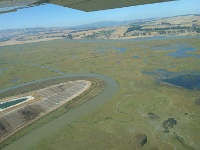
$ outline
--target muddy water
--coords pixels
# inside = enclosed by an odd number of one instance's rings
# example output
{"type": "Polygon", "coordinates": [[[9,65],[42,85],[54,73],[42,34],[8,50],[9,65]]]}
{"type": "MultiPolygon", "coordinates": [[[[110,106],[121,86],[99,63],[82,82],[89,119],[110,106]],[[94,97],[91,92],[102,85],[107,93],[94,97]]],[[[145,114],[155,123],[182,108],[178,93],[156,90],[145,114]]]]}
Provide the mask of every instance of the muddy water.
{"type": "MultiPolygon", "coordinates": [[[[72,74],[70,75],[65,75],[66,78],[67,77],[96,77],[105,80],[107,83],[107,85],[103,92],[101,93],[97,96],[93,98],[89,101],[83,104],[76,108],[75,108],[68,112],[40,127],[27,134],[14,142],[4,148],[6,150],[10,150],[17,149],[22,150],[27,149],[32,146],[38,143],[45,138],[55,133],[70,123],[94,110],[98,108],[102,105],[107,101],[112,98],[114,94],[118,91],[119,87],[116,81],[108,77],[102,75],[94,74],[72,74]]],[[[3,91],[14,88],[22,86],[23,85],[17,85],[19,86],[12,87],[2,90],[0,90],[0,94],[3,91]]],[[[25,83],[26,85],[31,83],[43,81],[49,79],[48,77],[47,79],[43,79],[38,81],[34,81],[27,83],[25,83]]],[[[58,77],[53,77],[50,79],[55,78],[60,78],[58,77]]],[[[60,76],[63,77],[65,77],[64,76],[60,76]]]]}

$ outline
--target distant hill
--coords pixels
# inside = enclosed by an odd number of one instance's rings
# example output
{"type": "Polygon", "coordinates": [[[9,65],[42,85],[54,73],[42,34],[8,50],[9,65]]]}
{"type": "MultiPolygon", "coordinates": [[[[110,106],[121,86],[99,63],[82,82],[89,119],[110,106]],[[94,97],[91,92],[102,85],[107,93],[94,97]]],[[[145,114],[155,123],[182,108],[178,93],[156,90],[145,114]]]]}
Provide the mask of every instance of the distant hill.
{"type": "Polygon", "coordinates": [[[155,20],[155,18],[150,18],[146,19],[138,19],[134,20],[122,21],[104,21],[91,23],[82,25],[74,26],[68,28],[73,29],[84,29],[93,28],[91,29],[96,28],[103,28],[116,27],[126,25],[137,23],[141,23],[143,22],[155,20]]]}
{"type": "Polygon", "coordinates": [[[16,43],[26,43],[35,41],[43,41],[57,39],[72,39],[76,40],[81,39],[121,39],[140,38],[156,36],[160,36],[183,35],[183,36],[188,35],[200,35],[200,15],[193,14],[189,15],[184,15],[169,17],[156,18],[140,19],[125,21],[104,21],[70,27],[55,27],[45,28],[41,27],[35,28],[26,28],[16,29],[0,30],[0,46],[8,45],[12,45],[16,43]]]}
{"type": "Polygon", "coordinates": [[[130,23],[133,21],[101,21],[103,22],[98,22],[87,24],[81,25],[70,27],[72,29],[78,29],[76,28],[80,29],[83,28],[81,29],[86,28],[101,28],[114,27],[121,26],[128,23],[130,23]]]}

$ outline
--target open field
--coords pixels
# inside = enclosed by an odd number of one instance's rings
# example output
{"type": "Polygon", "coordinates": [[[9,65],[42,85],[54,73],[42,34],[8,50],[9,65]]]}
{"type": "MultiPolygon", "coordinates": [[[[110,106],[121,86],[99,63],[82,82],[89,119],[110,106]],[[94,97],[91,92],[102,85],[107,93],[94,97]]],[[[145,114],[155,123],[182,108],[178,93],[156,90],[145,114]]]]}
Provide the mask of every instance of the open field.
{"type": "Polygon", "coordinates": [[[195,72],[196,77],[199,73],[199,68],[200,60],[198,56],[200,53],[200,48],[199,37],[186,37],[184,38],[172,38],[140,40],[90,41],[76,41],[58,40],[27,44],[11,46],[0,47],[0,67],[4,71],[0,71],[0,89],[6,88],[26,82],[54,76],[61,76],[72,73],[80,74],[93,73],[100,74],[108,76],[117,81],[120,89],[116,95],[99,108],[71,123],[67,124],[55,133],[35,144],[31,145],[31,149],[95,149],[138,149],[136,137],[139,133],[147,136],[147,143],[140,149],[168,149],[200,149],[199,139],[200,129],[199,125],[200,121],[200,108],[196,102],[200,97],[200,93],[198,87],[190,90],[162,82],[167,76],[163,77],[162,73],[158,73],[154,70],[163,69],[168,71],[172,77],[179,73],[192,74],[195,72]],[[195,51],[185,52],[188,54],[195,54],[185,57],[168,56],[168,54],[177,51],[173,45],[186,44],[195,49],[195,51]],[[171,49],[165,48],[165,50],[159,47],[164,47],[172,45],[171,49]]]}

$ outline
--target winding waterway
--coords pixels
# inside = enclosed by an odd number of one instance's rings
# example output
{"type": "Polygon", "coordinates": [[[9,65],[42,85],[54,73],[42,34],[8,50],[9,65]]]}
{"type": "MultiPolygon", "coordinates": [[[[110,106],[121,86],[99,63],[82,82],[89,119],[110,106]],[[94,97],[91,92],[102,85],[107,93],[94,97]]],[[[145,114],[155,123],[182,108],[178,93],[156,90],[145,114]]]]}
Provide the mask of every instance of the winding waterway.
{"type": "Polygon", "coordinates": [[[34,83],[52,79],[56,79],[66,77],[94,77],[105,80],[107,84],[106,88],[99,94],[95,97],[83,104],[78,107],[77,107],[53,120],[41,126],[12,143],[4,148],[4,150],[9,150],[18,149],[22,150],[27,149],[36,144],[47,137],[57,132],[64,127],[70,123],[98,108],[102,105],[107,101],[112,98],[114,94],[116,94],[119,88],[119,87],[116,81],[109,77],[97,74],[69,74],[61,76],[60,76],[41,79],[39,80],[33,81],[26,83],[3,89],[0,90],[0,93],[5,92],[5,91],[17,88],[34,83]]]}

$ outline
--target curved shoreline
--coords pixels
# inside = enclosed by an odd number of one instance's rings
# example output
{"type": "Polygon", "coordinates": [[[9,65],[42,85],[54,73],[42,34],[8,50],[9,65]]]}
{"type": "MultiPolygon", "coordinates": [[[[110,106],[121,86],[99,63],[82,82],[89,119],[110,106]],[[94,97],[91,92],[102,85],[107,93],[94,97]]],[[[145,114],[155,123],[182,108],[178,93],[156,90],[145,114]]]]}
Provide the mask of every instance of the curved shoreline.
{"type": "Polygon", "coordinates": [[[103,75],[91,73],[87,73],[89,74],[66,74],[59,76],[54,76],[40,79],[31,81],[24,83],[16,85],[9,87],[5,87],[7,88],[0,89],[0,94],[7,91],[15,89],[21,87],[35,83],[38,83],[43,81],[47,81],[53,79],[60,79],[66,77],[72,78],[75,77],[95,77],[105,80],[114,80],[109,77],[103,75]]]}
{"type": "Polygon", "coordinates": [[[118,91],[119,88],[117,82],[109,77],[97,74],[69,74],[63,76],[46,78],[18,85],[0,90],[0,93],[5,92],[5,91],[17,88],[34,83],[36,83],[47,80],[60,78],[67,77],[94,77],[99,78],[104,80],[107,84],[106,88],[98,95],[94,97],[89,101],[88,101],[81,105],[73,109],[68,112],[63,114],[57,118],[43,125],[29,133],[18,139],[12,143],[2,149],[8,150],[11,149],[21,149],[19,150],[27,149],[33,145],[38,143],[46,137],[49,136],[63,128],[65,126],[83,116],[98,108],[102,105],[107,101],[112,98],[114,94],[118,91]]]}
{"type": "MultiPolygon", "coordinates": [[[[57,109],[58,109],[63,105],[78,97],[88,90],[91,86],[92,85],[90,81],[82,80],[75,80],[75,81],[57,84],[46,88],[34,91],[33,90],[34,94],[38,94],[37,98],[38,97],[40,92],[45,90],[49,90],[51,88],[60,86],[64,85],[65,86],[70,84],[71,83],[75,83],[76,88],[78,85],[80,89],[75,92],[70,91],[71,95],[69,96],[65,96],[65,98],[59,99],[59,101],[54,100],[50,101],[53,102],[53,106],[51,102],[51,105],[47,102],[44,101],[53,95],[51,95],[50,95],[47,97],[42,97],[31,102],[26,102],[26,101],[15,105],[9,106],[11,107],[1,111],[0,114],[5,120],[5,122],[3,121],[0,122],[2,124],[8,123],[9,124],[11,128],[8,128],[8,130],[7,130],[7,126],[4,126],[6,131],[5,134],[1,135],[0,142],[0,143],[4,141],[10,137],[14,134],[26,127],[27,127],[36,121],[46,116],[57,109]],[[33,111],[33,112],[37,114],[34,118],[30,118],[28,119],[22,114],[19,112],[24,110],[29,111],[31,109],[27,109],[27,107],[31,107],[32,106],[37,106],[38,109],[33,111]],[[13,123],[11,123],[15,121],[12,120],[11,122],[7,120],[7,118],[12,118],[12,116],[16,116],[16,112],[17,112],[22,115],[20,116],[18,116],[17,122],[18,122],[16,126],[12,126],[13,123]],[[83,83],[87,84],[80,88],[80,84],[83,83]],[[21,118],[22,116],[23,120],[19,118],[21,118]],[[20,106],[21,104],[21,108],[20,106]],[[42,112],[41,110],[42,108],[42,112]]],[[[60,91],[59,95],[63,95],[63,93],[69,93],[69,91],[68,90],[74,89],[73,86],[72,87],[68,87],[68,89],[61,92],[60,91]]],[[[25,93],[25,95],[33,95],[30,93],[25,93]]],[[[32,101],[34,98],[31,96],[25,96],[28,97],[33,98],[32,101]]],[[[56,93],[54,93],[54,96],[58,94],[56,93]]],[[[27,116],[29,116],[28,113],[27,116]]]]}

